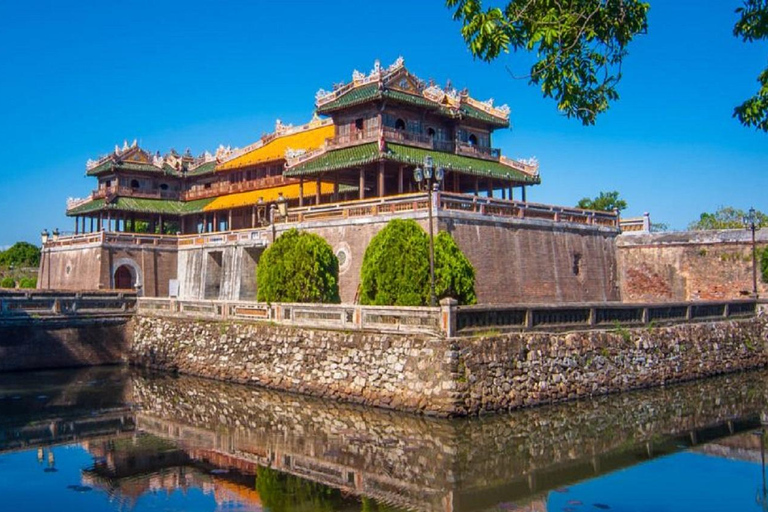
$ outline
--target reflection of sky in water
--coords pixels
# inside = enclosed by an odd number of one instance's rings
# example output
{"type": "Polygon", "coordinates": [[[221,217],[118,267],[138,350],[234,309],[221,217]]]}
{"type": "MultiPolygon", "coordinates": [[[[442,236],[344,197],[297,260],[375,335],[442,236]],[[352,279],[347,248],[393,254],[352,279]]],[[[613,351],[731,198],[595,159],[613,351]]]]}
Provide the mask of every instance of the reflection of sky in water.
{"type": "Polygon", "coordinates": [[[93,461],[91,455],[79,446],[54,447],[56,472],[44,472],[48,462],[38,463],[36,450],[7,454],[0,457],[0,511],[46,512],[57,511],[100,512],[107,510],[130,510],[135,512],[158,511],[186,511],[191,512],[216,510],[217,506],[213,494],[205,495],[201,489],[191,488],[184,492],[177,490],[169,493],[165,491],[149,492],[140,497],[133,507],[115,500],[111,500],[108,494],[96,488],[87,491],[83,489],[74,489],[69,486],[85,486],[81,477],[81,470],[90,467],[93,461]]]}
{"type": "Polygon", "coordinates": [[[610,506],[609,512],[753,512],[762,510],[756,499],[762,488],[760,464],[725,459],[689,452],[685,452],[644,463],[569,487],[561,492],[549,492],[547,503],[547,512],[596,512],[602,510],[594,504],[610,506]]]}

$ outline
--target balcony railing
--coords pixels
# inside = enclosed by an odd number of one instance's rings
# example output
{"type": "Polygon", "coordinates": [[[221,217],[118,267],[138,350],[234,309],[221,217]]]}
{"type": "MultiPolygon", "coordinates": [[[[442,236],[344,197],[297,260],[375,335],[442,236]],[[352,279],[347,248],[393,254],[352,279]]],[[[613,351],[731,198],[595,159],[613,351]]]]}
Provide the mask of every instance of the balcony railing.
{"type": "Polygon", "coordinates": [[[478,158],[498,160],[501,156],[500,149],[469,144],[470,143],[459,142],[456,147],[457,151],[457,154],[478,158]]]}
{"type": "Polygon", "coordinates": [[[101,199],[115,195],[125,197],[129,197],[153,199],[160,199],[179,200],[182,192],[169,190],[150,190],[119,186],[119,187],[102,188],[92,191],[91,196],[92,199],[101,199]]]}

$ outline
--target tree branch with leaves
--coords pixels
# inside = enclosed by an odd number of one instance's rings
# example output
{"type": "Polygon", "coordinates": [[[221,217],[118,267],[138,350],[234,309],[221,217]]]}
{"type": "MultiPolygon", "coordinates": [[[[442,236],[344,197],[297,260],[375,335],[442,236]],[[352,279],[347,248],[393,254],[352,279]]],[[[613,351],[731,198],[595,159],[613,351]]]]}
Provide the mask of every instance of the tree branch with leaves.
{"type": "MultiPolygon", "coordinates": [[[[746,42],[753,42],[768,39],[768,0],[746,0],[744,5],[735,11],[741,16],[734,27],[734,35],[746,42]]],[[[768,67],[757,76],[760,88],[756,94],[734,109],[734,115],[744,126],[751,126],[768,133],[768,67]]]]}
{"type": "Polygon", "coordinates": [[[556,99],[559,110],[569,118],[575,117],[585,125],[594,125],[597,116],[607,110],[611,102],[618,99],[617,86],[621,78],[621,63],[627,52],[627,47],[634,37],[646,30],[649,4],[635,0],[510,0],[504,8],[484,8],[481,0],[446,0],[447,6],[454,10],[454,18],[462,23],[462,35],[473,55],[485,61],[495,60],[502,52],[523,51],[535,54],[538,60],[533,64],[527,77],[530,83],[541,86],[544,97],[556,99]]]}

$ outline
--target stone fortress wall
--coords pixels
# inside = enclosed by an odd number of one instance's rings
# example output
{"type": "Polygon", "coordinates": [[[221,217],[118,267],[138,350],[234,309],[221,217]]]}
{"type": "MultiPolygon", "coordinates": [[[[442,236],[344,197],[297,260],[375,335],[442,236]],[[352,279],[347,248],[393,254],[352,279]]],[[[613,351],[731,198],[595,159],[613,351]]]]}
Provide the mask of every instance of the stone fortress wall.
{"type": "Polygon", "coordinates": [[[767,365],[768,320],[764,315],[749,319],[626,328],[559,333],[531,332],[481,335],[456,338],[308,329],[259,323],[204,321],[138,313],[128,360],[140,366],[237,382],[258,384],[266,387],[382,407],[443,416],[472,415],[660,385],[767,365]]]}
{"type": "MultiPolygon", "coordinates": [[[[259,257],[272,238],[293,227],[317,234],[328,242],[340,259],[340,292],[343,303],[356,303],[362,259],[370,241],[392,218],[411,218],[428,230],[428,212],[417,211],[287,224],[277,223],[274,228],[255,230],[245,237],[225,233],[201,236],[201,243],[188,243],[189,238],[175,243],[173,237],[163,237],[158,244],[147,236],[122,234],[101,237],[98,233],[93,243],[45,249],[39,287],[51,289],[93,289],[114,287],[116,268],[124,264],[130,269],[132,277],[142,283],[142,295],[150,297],[168,297],[170,280],[179,280],[179,299],[256,300],[255,270],[259,257]]],[[[436,229],[449,231],[476,269],[476,290],[479,303],[592,302],[620,300],[614,246],[617,229],[600,226],[523,218],[487,216],[469,213],[439,210],[435,222],[436,229]]]]}

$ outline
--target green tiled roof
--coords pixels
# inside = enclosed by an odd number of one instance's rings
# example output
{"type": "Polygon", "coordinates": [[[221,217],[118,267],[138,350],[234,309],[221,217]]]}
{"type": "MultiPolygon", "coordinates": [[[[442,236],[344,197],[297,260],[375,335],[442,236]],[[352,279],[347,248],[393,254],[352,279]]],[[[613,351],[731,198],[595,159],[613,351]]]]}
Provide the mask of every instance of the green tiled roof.
{"type": "Polygon", "coordinates": [[[475,119],[482,122],[495,125],[501,127],[509,127],[509,121],[489,114],[484,111],[465,103],[461,103],[460,109],[464,116],[468,118],[475,119]]]}
{"type": "Polygon", "coordinates": [[[81,215],[106,209],[144,213],[159,213],[176,215],[180,215],[201,212],[205,206],[214,200],[214,198],[209,198],[186,202],[169,200],[136,198],[128,197],[119,197],[114,201],[106,205],[104,199],[97,199],[81,205],[67,211],[67,216],[81,215]]]}
{"type": "Polygon", "coordinates": [[[502,179],[534,184],[540,183],[540,178],[536,176],[531,176],[496,161],[480,159],[449,153],[430,150],[393,143],[387,143],[387,151],[383,154],[379,152],[377,143],[369,143],[328,152],[284,172],[285,177],[297,177],[310,175],[367,164],[382,159],[409,164],[418,164],[424,161],[424,156],[431,155],[436,166],[441,166],[450,170],[472,175],[502,179]]]}
{"type": "Polygon", "coordinates": [[[197,176],[213,172],[216,165],[216,160],[204,163],[191,170],[187,171],[186,176],[197,176]]]}
{"type": "Polygon", "coordinates": [[[420,95],[412,94],[397,90],[390,89],[384,91],[383,96],[389,99],[423,107],[435,109],[441,107],[438,103],[430,100],[420,95]]]}
{"type": "Polygon", "coordinates": [[[86,175],[91,176],[116,169],[144,172],[163,173],[164,171],[153,165],[147,163],[125,162],[118,164],[110,160],[109,160],[89,170],[87,170],[86,175]]]}
{"type": "Polygon", "coordinates": [[[467,174],[531,183],[540,183],[540,178],[528,175],[510,167],[495,161],[480,159],[459,155],[397,144],[388,143],[385,157],[389,160],[405,163],[416,164],[423,162],[425,156],[430,155],[433,159],[435,166],[441,166],[447,169],[467,174]]]}
{"type": "Polygon", "coordinates": [[[381,94],[378,88],[378,83],[371,83],[351,89],[335,99],[317,108],[317,112],[321,114],[325,114],[339,109],[363,103],[381,97],[381,94]]]}
{"type": "Polygon", "coordinates": [[[378,149],[378,143],[374,142],[326,152],[316,158],[298,165],[291,169],[284,172],[284,176],[289,177],[297,177],[331,171],[369,163],[379,160],[380,156],[378,149]]]}

